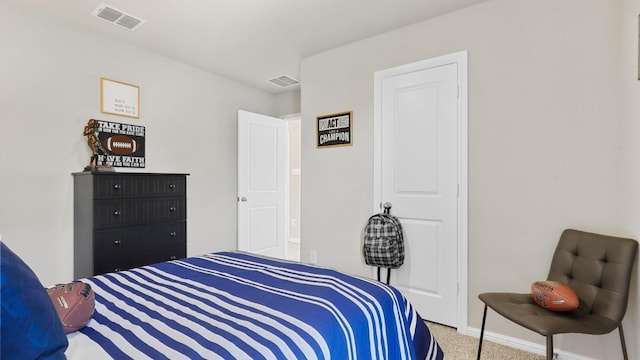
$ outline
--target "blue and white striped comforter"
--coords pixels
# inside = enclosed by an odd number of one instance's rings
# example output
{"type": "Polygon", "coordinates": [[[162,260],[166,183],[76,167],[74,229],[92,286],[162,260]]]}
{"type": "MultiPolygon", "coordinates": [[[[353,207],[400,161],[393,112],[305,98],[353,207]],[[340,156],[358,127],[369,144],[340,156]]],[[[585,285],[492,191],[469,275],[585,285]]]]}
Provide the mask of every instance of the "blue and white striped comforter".
{"type": "Polygon", "coordinates": [[[282,262],[241,253],[222,252],[180,260],[84,279],[94,290],[96,298],[96,311],[88,326],[71,335],[67,358],[163,359],[443,359],[442,352],[422,320],[403,296],[393,288],[372,280],[349,276],[332,270],[296,263],[282,262]]]}

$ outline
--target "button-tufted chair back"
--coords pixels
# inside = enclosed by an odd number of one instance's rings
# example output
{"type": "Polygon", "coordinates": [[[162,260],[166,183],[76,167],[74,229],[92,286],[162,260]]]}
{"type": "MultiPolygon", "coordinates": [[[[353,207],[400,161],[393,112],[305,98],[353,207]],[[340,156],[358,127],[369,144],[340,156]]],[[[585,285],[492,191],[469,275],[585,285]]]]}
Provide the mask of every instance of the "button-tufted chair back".
{"type": "MultiPolygon", "coordinates": [[[[630,280],[637,251],[638,243],[634,240],[585,232],[571,229],[567,229],[562,233],[553,257],[548,278],[569,285],[576,293],[580,300],[579,313],[588,313],[600,315],[611,321],[610,330],[614,330],[625,315],[628,299],[630,280]]],[[[603,332],[600,328],[598,333],[603,332]]]]}

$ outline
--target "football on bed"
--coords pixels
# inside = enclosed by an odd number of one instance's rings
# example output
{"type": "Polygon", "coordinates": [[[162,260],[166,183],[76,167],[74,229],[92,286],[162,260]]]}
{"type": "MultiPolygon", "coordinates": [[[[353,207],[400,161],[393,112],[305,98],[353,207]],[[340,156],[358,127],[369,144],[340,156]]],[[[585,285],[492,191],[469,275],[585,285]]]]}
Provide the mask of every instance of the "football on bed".
{"type": "Polygon", "coordinates": [[[62,323],[65,333],[70,333],[80,329],[88,323],[93,315],[95,304],[95,297],[90,285],[79,281],[70,283],[57,285],[46,290],[62,323]]]}

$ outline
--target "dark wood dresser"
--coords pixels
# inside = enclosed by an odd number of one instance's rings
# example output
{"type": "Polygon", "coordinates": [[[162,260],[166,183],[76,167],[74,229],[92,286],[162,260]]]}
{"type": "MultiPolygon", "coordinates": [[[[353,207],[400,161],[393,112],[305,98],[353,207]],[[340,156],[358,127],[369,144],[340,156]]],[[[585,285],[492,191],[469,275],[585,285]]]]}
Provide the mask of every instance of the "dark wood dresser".
{"type": "Polygon", "coordinates": [[[186,257],[186,238],[187,222],[186,199],[186,174],[132,173],[98,173],[84,172],[74,174],[74,275],[76,279],[104,273],[123,270],[168,260],[177,259],[186,257]]]}

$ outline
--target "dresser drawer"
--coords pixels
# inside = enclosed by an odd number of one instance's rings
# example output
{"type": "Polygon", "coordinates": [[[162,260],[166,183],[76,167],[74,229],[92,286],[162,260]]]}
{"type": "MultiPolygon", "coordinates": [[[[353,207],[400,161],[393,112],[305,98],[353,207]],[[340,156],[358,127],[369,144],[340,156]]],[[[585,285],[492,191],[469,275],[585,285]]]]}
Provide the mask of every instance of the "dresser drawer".
{"type": "Polygon", "coordinates": [[[134,253],[128,253],[121,256],[97,256],[94,260],[94,275],[97,275],[109,272],[114,272],[157,263],[170,260],[182,259],[186,257],[186,243],[185,245],[160,248],[134,253]]]}
{"type": "Polygon", "coordinates": [[[98,275],[103,274],[109,272],[115,272],[130,269],[136,266],[132,258],[128,254],[123,256],[115,256],[105,257],[101,256],[94,259],[93,266],[93,275],[98,275]]]}
{"type": "Polygon", "coordinates": [[[184,246],[186,243],[186,221],[173,222],[141,226],[132,226],[121,228],[115,228],[96,230],[94,232],[94,250],[97,256],[122,256],[128,253],[135,253],[157,248],[177,246],[184,246]]]}
{"type": "Polygon", "coordinates": [[[121,226],[156,223],[159,222],[178,221],[186,219],[186,198],[143,198],[141,199],[128,199],[127,201],[115,200],[96,200],[94,204],[94,228],[98,229],[121,226]]]}
{"type": "Polygon", "coordinates": [[[142,227],[137,226],[124,229],[120,228],[115,229],[97,230],[94,233],[94,250],[96,258],[101,257],[122,256],[131,253],[139,252],[145,250],[145,246],[148,242],[148,238],[147,233],[150,229],[146,226],[142,227]]]}
{"type": "MultiPolygon", "coordinates": [[[[141,254],[143,259],[145,263],[144,265],[148,265],[166,261],[181,259],[186,258],[186,242],[184,245],[168,247],[154,249],[141,254]]],[[[144,266],[142,265],[136,265],[139,266],[144,266]]]]}
{"type": "Polygon", "coordinates": [[[154,247],[165,247],[184,246],[186,249],[186,221],[158,224],[153,227],[151,241],[154,247]]]}
{"type": "Polygon", "coordinates": [[[94,180],[94,199],[130,197],[133,196],[137,197],[158,196],[182,196],[186,195],[186,177],[178,175],[148,176],[139,175],[107,175],[103,176],[96,176],[94,180]]]}

